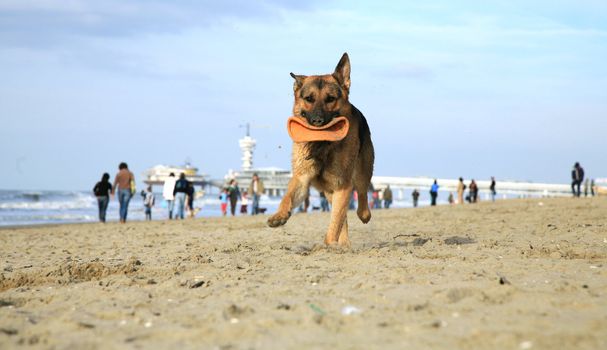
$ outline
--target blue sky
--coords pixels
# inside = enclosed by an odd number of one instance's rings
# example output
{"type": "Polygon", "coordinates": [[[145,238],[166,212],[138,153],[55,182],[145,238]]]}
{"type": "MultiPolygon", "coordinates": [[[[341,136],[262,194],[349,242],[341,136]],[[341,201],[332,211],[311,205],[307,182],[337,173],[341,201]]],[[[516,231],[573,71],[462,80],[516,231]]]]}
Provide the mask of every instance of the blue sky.
{"type": "Polygon", "coordinates": [[[292,79],[288,73],[311,74],[331,73],[343,52],[349,52],[352,65],[351,101],[367,116],[376,150],[376,175],[416,176],[512,179],[567,183],[572,163],[580,161],[590,176],[607,178],[607,4],[603,1],[442,1],[259,1],[168,1],[0,0],[0,178],[0,189],[89,189],[106,170],[113,176],[119,162],[126,161],[140,180],[142,171],[157,164],[182,164],[187,158],[215,179],[240,166],[240,152],[237,141],[245,132],[238,126],[249,121],[258,144],[254,165],[290,167],[290,142],[284,126],[292,105],[292,79]]]}

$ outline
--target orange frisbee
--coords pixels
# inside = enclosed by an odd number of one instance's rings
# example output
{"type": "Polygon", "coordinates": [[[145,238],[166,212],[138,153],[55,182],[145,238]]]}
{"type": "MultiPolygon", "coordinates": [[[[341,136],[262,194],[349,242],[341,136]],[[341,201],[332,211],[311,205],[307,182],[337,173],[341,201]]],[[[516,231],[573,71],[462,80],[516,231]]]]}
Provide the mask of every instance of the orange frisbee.
{"type": "Polygon", "coordinates": [[[310,125],[304,119],[297,117],[292,117],[288,118],[287,126],[288,132],[294,142],[334,141],[339,141],[345,138],[349,129],[349,122],[347,118],[343,116],[335,118],[326,125],[318,127],[310,125]]]}

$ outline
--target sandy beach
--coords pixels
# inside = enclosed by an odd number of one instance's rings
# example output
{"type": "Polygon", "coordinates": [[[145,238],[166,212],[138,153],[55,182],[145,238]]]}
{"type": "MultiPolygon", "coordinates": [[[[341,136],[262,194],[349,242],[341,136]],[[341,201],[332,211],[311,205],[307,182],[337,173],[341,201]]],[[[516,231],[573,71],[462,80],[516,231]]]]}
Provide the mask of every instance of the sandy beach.
{"type": "Polygon", "coordinates": [[[143,348],[200,349],[380,349],[607,349],[607,199],[599,198],[525,199],[467,205],[373,211],[371,224],[361,225],[353,211],[349,214],[351,250],[329,250],[321,244],[330,216],[319,213],[294,215],[285,227],[272,230],[265,225],[267,217],[207,218],[177,222],[144,222],[48,226],[0,230],[0,348],[87,349],[143,348]]]}

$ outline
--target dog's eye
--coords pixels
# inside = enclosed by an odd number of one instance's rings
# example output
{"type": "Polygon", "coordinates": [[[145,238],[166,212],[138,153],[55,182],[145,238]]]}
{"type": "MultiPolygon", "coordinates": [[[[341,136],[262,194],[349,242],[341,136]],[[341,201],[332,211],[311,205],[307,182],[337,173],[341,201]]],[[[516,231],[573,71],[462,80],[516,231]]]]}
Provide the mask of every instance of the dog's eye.
{"type": "Polygon", "coordinates": [[[310,103],[313,103],[315,101],[313,96],[309,95],[311,96],[308,96],[304,98],[305,100],[306,101],[310,103]]]}
{"type": "Polygon", "coordinates": [[[332,96],[328,96],[325,98],[325,102],[328,103],[334,102],[336,99],[336,98],[332,96]]]}

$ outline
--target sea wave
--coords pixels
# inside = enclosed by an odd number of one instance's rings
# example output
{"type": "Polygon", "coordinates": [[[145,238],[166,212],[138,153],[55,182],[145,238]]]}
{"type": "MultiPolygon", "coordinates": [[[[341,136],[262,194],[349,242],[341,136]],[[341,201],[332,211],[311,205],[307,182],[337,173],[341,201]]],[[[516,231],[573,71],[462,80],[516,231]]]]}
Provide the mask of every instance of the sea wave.
{"type": "Polygon", "coordinates": [[[44,194],[36,195],[20,193],[20,194],[14,195],[9,199],[0,200],[0,210],[61,210],[84,209],[93,208],[96,204],[96,200],[94,196],[75,192],[74,193],[60,194],[55,193],[51,194],[44,194]]]}

